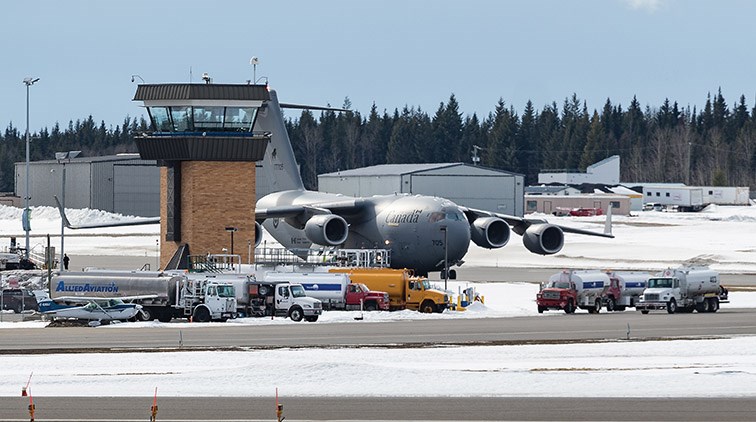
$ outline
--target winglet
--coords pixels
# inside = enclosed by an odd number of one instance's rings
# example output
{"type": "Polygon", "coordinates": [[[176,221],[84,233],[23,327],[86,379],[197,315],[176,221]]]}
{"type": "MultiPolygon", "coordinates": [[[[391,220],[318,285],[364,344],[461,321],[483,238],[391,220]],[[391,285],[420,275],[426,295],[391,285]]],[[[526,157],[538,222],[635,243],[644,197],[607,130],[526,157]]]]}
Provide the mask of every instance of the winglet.
{"type": "Polygon", "coordinates": [[[65,227],[70,229],[71,227],[70,223],[65,214],[64,208],[62,206],[57,196],[55,195],[54,194],[54,198],[62,220],[65,227]]]}
{"type": "Polygon", "coordinates": [[[604,234],[608,235],[612,235],[612,211],[613,207],[611,202],[607,208],[606,218],[605,223],[604,234]]]}

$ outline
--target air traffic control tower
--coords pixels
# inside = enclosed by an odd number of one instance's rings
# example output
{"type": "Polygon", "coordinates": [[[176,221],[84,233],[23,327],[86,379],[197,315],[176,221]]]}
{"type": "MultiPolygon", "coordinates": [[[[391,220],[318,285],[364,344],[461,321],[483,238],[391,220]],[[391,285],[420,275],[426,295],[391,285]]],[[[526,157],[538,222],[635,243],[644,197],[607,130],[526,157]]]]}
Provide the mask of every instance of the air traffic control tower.
{"type": "Polygon", "coordinates": [[[255,162],[263,159],[271,133],[254,130],[259,111],[271,98],[266,85],[201,83],[197,84],[139,84],[133,101],[142,101],[151,121],[151,130],[134,138],[142,159],[158,160],[161,177],[161,233],[160,268],[176,267],[182,256],[227,252],[241,255],[244,264],[253,258],[248,256],[249,244],[255,245],[255,162]]]}

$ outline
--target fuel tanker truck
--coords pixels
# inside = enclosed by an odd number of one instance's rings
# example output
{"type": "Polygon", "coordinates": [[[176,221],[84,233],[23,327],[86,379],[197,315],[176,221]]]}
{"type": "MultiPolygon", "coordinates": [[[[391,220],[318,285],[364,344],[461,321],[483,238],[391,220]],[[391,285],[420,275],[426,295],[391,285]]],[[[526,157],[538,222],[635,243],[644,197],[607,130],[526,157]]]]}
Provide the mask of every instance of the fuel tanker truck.
{"type": "Polygon", "coordinates": [[[623,272],[607,271],[611,283],[606,287],[602,296],[602,302],[607,311],[623,311],[628,307],[635,307],[646,288],[649,277],[649,273],[641,272],[623,272]]]}
{"type": "Polygon", "coordinates": [[[577,308],[588,310],[589,313],[598,313],[602,305],[602,296],[606,287],[610,284],[609,276],[605,272],[593,270],[565,270],[551,276],[548,282],[543,285],[536,298],[539,314],[551,309],[562,310],[567,314],[574,313],[577,308]]]}
{"type": "Polygon", "coordinates": [[[166,272],[132,271],[114,271],[92,270],[82,272],[68,271],[59,273],[53,276],[50,283],[50,298],[54,300],[61,297],[104,298],[114,298],[144,296],[153,296],[133,301],[142,305],[142,311],[136,317],[143,320],[152,320],[157,319],[162,322],[168,322],[174,318],[192,318],[194,322],[224,321],[237,316],[237,307],[233,285],[210,279],[191,279],[182,274],[166,272]]]}
{"type": "Polygon", "coordinates": [[[728,292],[720,283],[719,272],[711,270],[706,266],[685,266],[675,269],[670,268],[648,279],[648,285],[635,308],[644,314],[648,314],[650,310],[666,310],[670,314],[677,312],[716,312],[719,308],[720,303],[728,301],[728,292]]]}

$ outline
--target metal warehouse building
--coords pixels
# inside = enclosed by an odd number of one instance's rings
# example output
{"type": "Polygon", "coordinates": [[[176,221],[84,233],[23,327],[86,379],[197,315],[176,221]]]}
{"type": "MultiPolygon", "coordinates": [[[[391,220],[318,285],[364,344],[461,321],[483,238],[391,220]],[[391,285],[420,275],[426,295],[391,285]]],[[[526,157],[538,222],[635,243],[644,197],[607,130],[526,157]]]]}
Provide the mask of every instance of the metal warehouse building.
{"type": "MultiPolygon", "coordinates": [[[[154,217],[159,215],[160,199],[160,185],[159,168],[154,160],[141,160],[138,154],[120,154],[110,156],[77,158],[65,160],[66,180],[66,190],[65,207],[75,209],[88,208],[129,215],[154,217]]],[[[29,171],[30,206],[55,206],[54,195],[62,198],[62,174],[63,164],[56,159],[30,162],[29,171]]],[[[16,162],[15,167],[15,194],[23,199],[25,192],[26,162],[16,162]]]]}
{"type": "Polygon", "coordinates": [[[523,216],[524,175],[461,163],[435,163],[433,164],[392,164],[380,165],[319,175],[318,180],[319,190],[326,192],[339,193],[350,196],[367,196],[398,193],[417,194],[442,197],[449,199],[458,204],[475,208],[519,216],[523,216]]]}

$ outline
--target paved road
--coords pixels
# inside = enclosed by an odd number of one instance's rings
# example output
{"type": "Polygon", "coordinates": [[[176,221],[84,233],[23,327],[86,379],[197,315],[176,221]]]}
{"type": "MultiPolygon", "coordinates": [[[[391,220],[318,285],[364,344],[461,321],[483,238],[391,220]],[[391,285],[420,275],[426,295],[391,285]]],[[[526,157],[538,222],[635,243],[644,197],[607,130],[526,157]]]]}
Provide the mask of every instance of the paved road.
{"type": "Polygon", "coordinates": [[[181,337],[184,349],[253,347],[264,348],[273,347],[355,345],[379,345],[396,344],[421,346],[441,344],[509,344],[525,342],[581,341],[609,339],[624,339],[628,337],[636,339],[756,334],[756,309],[723,309],[714,314],[681,314],[653,313],[646,315],[631,311],[593,315],[585,313],[568,315],[562,313],[510,318],[416,320],[373,323],[306,323],[258,326],[214,323],[182,330],[181,326],[149,329],[122,327],[116,329],[81,327],[0,330],[0,353],[78,350],[88,351],[113,349],[126,350],[139,350],[159,348],[176,348],[181,337]]]}
{"type": "MultiPolygon", "coordinates": [[[[316,398],[282,397],[286,421],[311,420],[369,420],[416,421],[429,420],[574,421],[631,421],[644,420],[667,421],[752,421],[756,408],[756,399],[703,399],[551,398],[476,398],[458,397],[436,398],[400,398],[392,397],[370,398],[316,398]]],[[[195,398],[159,398],[157,421],[228,421],[275,420],[274,398],[224,398],[199,397],[195,398]]],[[[117,397],[99,398],[41,397],[35,399],[37,421],[105,421],[148,420],[152,398],[117,397]]],[[[0,419],[4,421],[28,421],[28,397],[0,397],[0,419]]]]}

